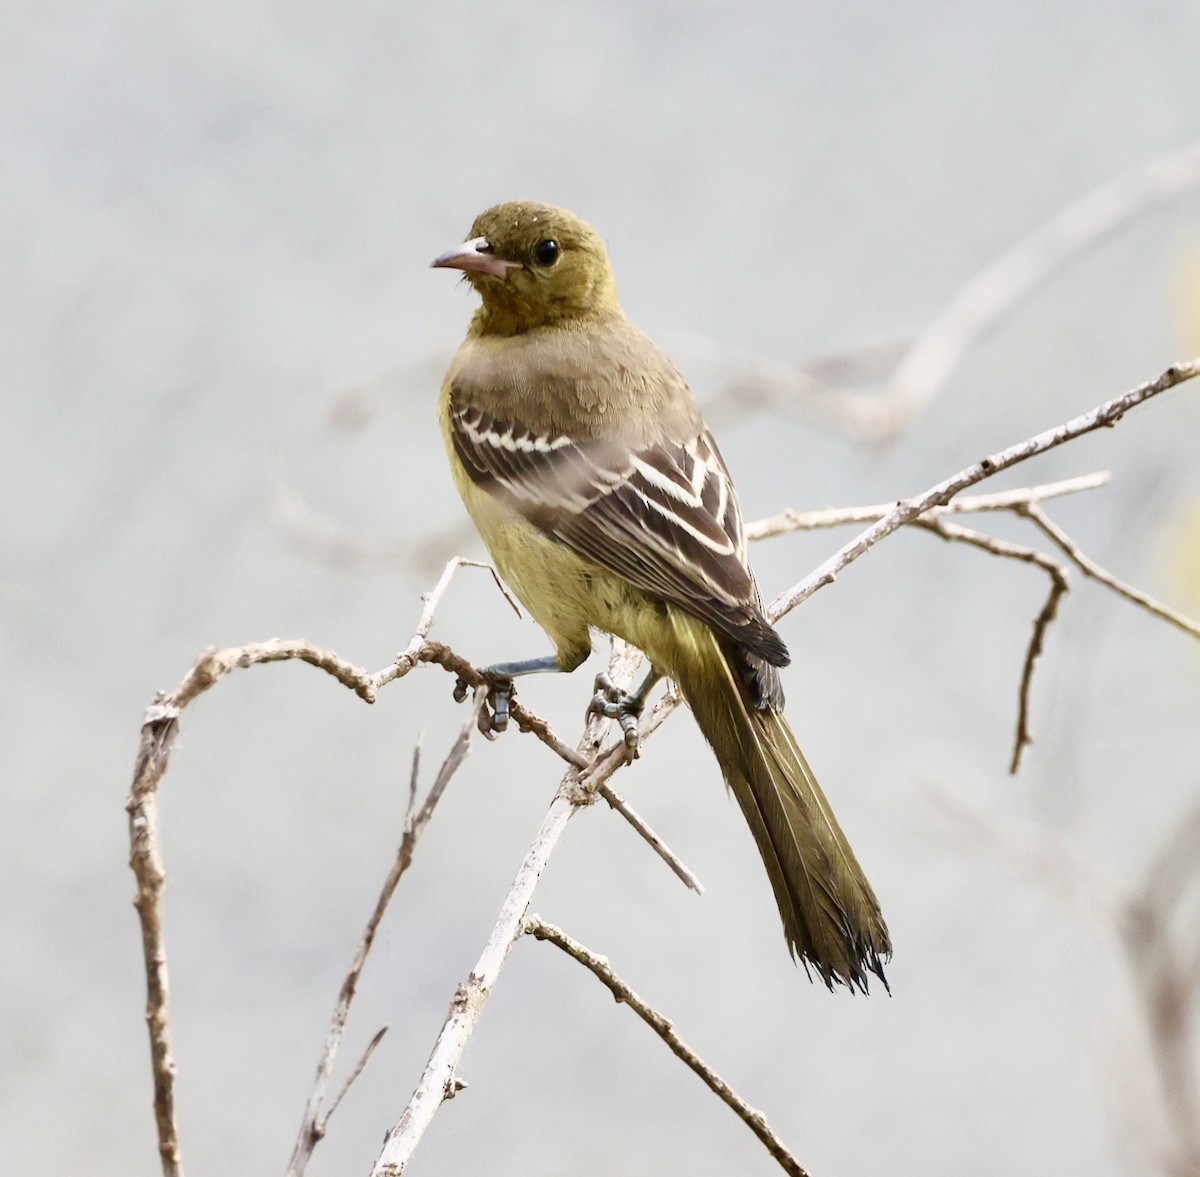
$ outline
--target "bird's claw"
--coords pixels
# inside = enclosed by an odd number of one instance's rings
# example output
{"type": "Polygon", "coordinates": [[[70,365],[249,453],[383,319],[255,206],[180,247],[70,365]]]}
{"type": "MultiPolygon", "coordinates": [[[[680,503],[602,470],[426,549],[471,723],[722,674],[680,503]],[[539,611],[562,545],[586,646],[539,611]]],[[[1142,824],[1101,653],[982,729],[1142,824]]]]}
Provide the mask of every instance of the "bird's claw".
{"type": "Polygon", "coordinates": [[[596,676],[595,685],[596,693],[589,705],[588,713],[601,715],[618,721],[622,731],[625,746],[631,755],[637,755],[639,739],[637,723],[643,709],[643,700],[639,697],[622,690],[614,685],[606,673],[602,673],[596,676]]]}
{"type": "MultiPolygon", "coordinates": [[[[487,688],[487,697],[479,712],[477,723],[479,731],[490,740],[496,739],[508,726],[510,715],[510,703],[516,689],[512,677],[490,674],[484,671],[487,688]]],[[[453,695],[456,702],[464,702],[472,686],[462,675],[456,679],[453,695]]]]}

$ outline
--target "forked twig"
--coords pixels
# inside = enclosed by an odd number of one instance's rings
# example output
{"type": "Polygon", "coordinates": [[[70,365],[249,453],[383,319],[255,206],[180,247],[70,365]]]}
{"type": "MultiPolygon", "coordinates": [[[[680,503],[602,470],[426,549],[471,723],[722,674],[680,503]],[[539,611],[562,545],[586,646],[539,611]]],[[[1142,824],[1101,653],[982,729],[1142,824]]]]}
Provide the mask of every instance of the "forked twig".
{"type": "Polygon", "coordinates": [[[825,585],[832,583],[843,569],[892,532],[936,507],[944,505],[965,489],[1019,463],[1097,429],[1114,425],[1131,409],[1161,393],[1200,374],[1199,358],[1172,366],[1155,379],[1142,384],[1092,410],[987,457],[929,488],[921,494],[899,502],[894,509],[837,551],[805,578],[775,598],[766,611],[772,620],[777,620],[825,585]]]}
{"type": "Polygon", "coordinates": [[[943,515],[918,519],[916,525],[949,541],[962,542],[999,557],[1012,559],[1041,568],[1050,577],[1050,589],[1046,600],[1034,622],[1032,634],[1026,651],[1018,693],[1018,709],[1013,752],[1010,762],[1010,774],[1018,771],[1023,750],[1033,742],[1029,724],[1031,683],[1036,663],[1043,651],[1046,633],[1056,615],[1062,599],[1069,590],[1069,576],[1065,567],[1037,550],[1024,545],[1014,544],[950,522],[943,515]]]}
{"type": "MultiPolygon", "coordinates": [[[[990,494],[958,497],[947,503],[926,510],[909,521],[945,539],[965,542],[998,556],[1016,559],[1039,566],[1052,578],[1048,596],[1036,619],[1027,649],[1019,689],[1016,734],[1009,772],[1017,773],[1023,751],[1032,741],[1029,724],[1031,679],[1048,630],[1069,587],[1066,568],[1062,564],[1028,546],[1003,541],[949,522],[950,515],[1004,511],[1028,518],[1038,526],[1083,573],[1119,595],[1191,635],[1200,638],[1200,623],[1166,606],[1143,591],[1125,583],[1085,555],[1071,537],[1049,518],[1041,504],[1049,499],[1103,486],[1111,479],[1106,471],[1060,481],[990,494]]],[[[897,504],[877,504],[868,506],[811,511],[788,510],[746,525],[747,538],[757,540],[797,531],[816,530],[883,519],[893,513],[897,504]]]]}
{"type": "MultiPolygon", "coordinates": [[[[480,957],[454,994],[447,1017],[435,1042],[423,1074],[398,1121],[385,1135],[384,1146],[372,1170],[372,1177],[399,1177],[443,1101],[457,1093],[460,1081],[456,1073],[459,1061],[506,959],[520,935],[540,875],[571,818],[594,799],[596,788],[627,761],[623,743],[598,755],[585,769],[571,767],[563,778],[547,812],[515,876],[480,957]]],[[[614,685],[628,687],[641,653],[615,641],[608,674],[614,685]]],[[[597,748],[611,721],[593,713],[588,719],[578,749],[597,748]]]]}
{"type": "Polygon", "coordinates": [[[476,731],[477,720],[486,698],[486,690],[477,687],[471,710],[450,749],[419,811],[415,807],[420,744],[414,748],[408,809],[401,843],[358,944],[349,970],[341,986],[317,1068],[316,1075],[287,1171],[289,1177],[301,1177],[316,1145],[325,1134],[329,1120],[350,1085],[362,1070],[386,1030],[381,1030],[372,1041],[340,1092],[326,1110],[324,1103],[337,1052],[341,1042],[360,977],[386,910],[402,876],[411,865],[418,841],[451,779],[469,753],[472,734],[476,731]]]}

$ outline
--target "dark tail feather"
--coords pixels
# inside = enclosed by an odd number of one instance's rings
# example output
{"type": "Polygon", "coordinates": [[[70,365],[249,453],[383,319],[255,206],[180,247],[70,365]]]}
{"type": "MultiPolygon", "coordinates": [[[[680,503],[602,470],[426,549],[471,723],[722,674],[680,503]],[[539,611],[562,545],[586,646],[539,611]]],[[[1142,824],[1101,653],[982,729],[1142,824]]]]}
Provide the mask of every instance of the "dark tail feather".
{"type": "Polygon", "coordinates": [[[676,667],[681,687],[702,731],[715,750],[727,782],[745,815],[771,880],[790,950],[807,967],[814,967],[831,990],[837,982],[867,992],[870,972],[887,986],[882,964],[892,950],[877,900],[783,716],[770,707],[756,709],[748,700],[747,687],[732,668],[716,637],[711,644],[692,665],[676,667]]]}

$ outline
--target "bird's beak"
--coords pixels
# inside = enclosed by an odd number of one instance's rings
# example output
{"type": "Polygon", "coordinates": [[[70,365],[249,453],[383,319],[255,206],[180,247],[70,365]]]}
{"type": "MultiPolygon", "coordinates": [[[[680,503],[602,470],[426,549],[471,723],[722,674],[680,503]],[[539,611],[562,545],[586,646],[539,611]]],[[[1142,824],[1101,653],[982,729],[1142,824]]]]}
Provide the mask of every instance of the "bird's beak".
{"type": "Polygon", "coordinates": [[[455,268],[462,271],[482,273],[505,279],[509,269],[522,268],[520,263],[500,258],[492,252],[492,248],[486,237],[477,237],[440,254],[431,264],[431,268],[455,268]]]}

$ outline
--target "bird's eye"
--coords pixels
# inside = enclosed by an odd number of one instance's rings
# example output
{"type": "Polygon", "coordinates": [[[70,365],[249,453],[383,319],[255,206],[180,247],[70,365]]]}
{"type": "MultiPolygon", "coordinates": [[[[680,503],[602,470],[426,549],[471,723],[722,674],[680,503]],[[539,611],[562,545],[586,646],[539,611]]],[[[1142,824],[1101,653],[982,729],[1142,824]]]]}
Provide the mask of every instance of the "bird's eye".
{"type": "Polygon", "coordinates": [[[548,239],[540,242],[534,249],[534,257],[538,264],[544,267],[549,267],[555,264],[560,256],[561,250],[558,242],[552,239],[548,239]]]}

